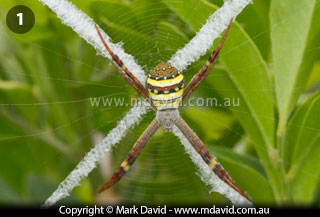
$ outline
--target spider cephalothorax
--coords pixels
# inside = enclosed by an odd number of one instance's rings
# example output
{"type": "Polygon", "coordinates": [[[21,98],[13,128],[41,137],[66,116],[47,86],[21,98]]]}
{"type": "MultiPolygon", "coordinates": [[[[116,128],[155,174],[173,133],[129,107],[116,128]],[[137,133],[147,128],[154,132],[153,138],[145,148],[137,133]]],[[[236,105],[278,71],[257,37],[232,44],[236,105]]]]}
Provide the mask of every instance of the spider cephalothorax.
{"type": "Polygon", "coordinates": [[[180,117],[178,109],[181,104],[195,91],[200,84],[207,76],[218,59],[218,55],[224,42],[232,22],[232,19],[228,28],[223,38],[218,47],[211,55],[201,70],[196,74],[185,88],[185,83],[183,75],[174,67],[167,63],[160,63],[152,70],[147,79],[146,83],[146,87],[131,73],[119,58],[118,56],[113,53],[104,40],[97,26],[95,26],[102,41],[112,58],[112,63],[124,79],[137,90],[143,98],[147,100],[156,112],[156,117],[150,124],[131,149],[127,157],[108,182],[101,187],[99,193],[109,188],[121,179],[124,174],[130,168],[145,146],[161,125],[166,130],[171,130],[174,125],[177,126],[202,158],[217,176],[228,185],[244,197],[248,199],[247,195],[233,182],[221,165],[219,165],[211,155],[200,139],[182,118],[180,117]]]}

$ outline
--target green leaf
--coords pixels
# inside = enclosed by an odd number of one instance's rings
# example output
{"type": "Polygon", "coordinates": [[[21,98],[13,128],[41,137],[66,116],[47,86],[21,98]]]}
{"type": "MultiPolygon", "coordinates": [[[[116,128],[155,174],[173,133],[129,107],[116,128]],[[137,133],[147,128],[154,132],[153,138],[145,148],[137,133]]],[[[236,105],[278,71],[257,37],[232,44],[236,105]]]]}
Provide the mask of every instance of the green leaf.
{"type": "Polygon", "coordinates": [[[195,124],[193,124],[193,125],[188,122],[190,126],[194,126],[193,128],[197,129],[197,135],[200,136],[201,140],[203,141],[218,140],[222,138],[225,131],[227,129],[229,130],[234,119],[232,116],[222,111],[221,111],[214,109],[208,109],[196,108],[192,107],[187,109],[186,110],[186,114],[188,119],[192,120],[195,124]]]}
{"type": "Polygon", "coordinates": [[[270,61],[270,57],[271,43],[268,30],[269,28],[269,14],[270,0],[254,0],[252,4],[247,5],[244,12],[239,14],[236,19],[244,29],[248,33],[259,49],[263,57],[266,61],[270,61]]]}
{"type": "Polygon", "coordinates": [[[224,70],[213,69],[212,74],[207,78],[210,84],[223,96],[231,101],[240,101],[240,105],[233,103],[225,108],[231,110],[238,119],[250,137],[249,143],[253,143],[258,154],[266,170],[275,191],[280,194],[281,183],[279,171],[275,169],[274,164],[275,155],[274,138],[274,113],[273,90],[264,60],[256,46],[250,38],[236,22],[231,27],[228,37],[222,49],[220,61],[223,65],[224,70]]]}
{"type": "MultiPolygon", "coordinates": [[[[319,61],[315,63],[312,70],[308,81],[306,85],[306,89],[308,90],[311,89],[319,84],[320,78],[320,61],[319,61]]],[[[320,87],[315,87],[318,88],[320,87]]]]}
{"type": "Polygon", "coordinates": [[[265,64],[257,48],[245,32],[241,29],[239,25],[233,24],[230,30],[230,33],[221,52],[221,57],[220,61],[223,63],[226,70],[213,69],[212,74],[208,78],[209,83],[214,86],[219,93],[232,101],[236,100],[240,101],[239,105],[232,103],[226,108],[231,110],[238,119],[255,144],[256,150],[264,163],[269,162],[268,152],[273,149],[274,127],[274,118],[272,92],[272,88],[265,64]],[[237,45],[242,44],[241,47],[237,45]]]}
{"type": "Polygon", "coordinates": [[[319,123],[318,122],[317,113],[320,109],[318,100],[319,98],[318,93],[311,97],[302,105],[296,111],[293,116],[288,123],[288,125],[285,137],[285,165],[288,170],[294,163],[300,162],[307,151],[309,149],[314,138],[317,135],[319,123]]]}
{"type": "Polygon", "coordinates": [[[319,116],[320,110],[320,94],[317,92],[298,108],[294,115],[289,122],[285,137],[285,165],[288,170],[288,182],[289,180],[293,199],[295,202],[304,203],[308,203],[313,199],[315,190],[317,185],[320,171],[320,164],[317,162],[320,154],[320,120],[319,116]]]}
{"type": "Polygon", "coordinates": [[[311,203],[314,199],[316,195],[316,190],[319,183],[320,169],[319,159],[320,153],[320,141],[319,136],[313,141],[312,145],[309,149],[301,163],[297,166],[294,178],[290,181],[290,186],[293,202],[300,205],[302,204],[306,205],[311,203]]]}
{"type": "Polygon", "coordinates": [[[90,4],[90,9],[92,14],[94,18],[103,17],[107,19],[111,22],[123,27],[130,28],[137,30],[141,29],[140,28],[139,23],[136,18],[134,13],[133,13],[131,7],[130,9],[129,4],[122,2],[118,2],[110,0],[106,0],[102,1],[95,1],[90,4]]]}
{"type": "Polygon", "coordinates": [[[299,96],[304,89],[305,84],[312,68],[313,64],[319,53],[319,49],[313,49],[320,46],[319,34],[320,32],[320,6],[316,0],[305,1],[295,0],[273,0],[271,3],[270,17],[273,64],[273,68],[275,79],[276,96],[278,105],[280,120],[278,132],[278,135],[282,136],[284,132],[285,124],[297,101],[299,96]]]}
{"type": "Polygon", "coordinates": [[[181,17],[183,21],[187,23],[191,27],[192,27],[194,31],[198,31],[200,29],[207,19],[217,8],[216,6],[210,3],[205,0],[189,0],[188,2],[182,1],[161,0],[171,9],[171,10],[181,17]],[[200,12],[201,10],[201,13],[197,13],[200,12]]]}

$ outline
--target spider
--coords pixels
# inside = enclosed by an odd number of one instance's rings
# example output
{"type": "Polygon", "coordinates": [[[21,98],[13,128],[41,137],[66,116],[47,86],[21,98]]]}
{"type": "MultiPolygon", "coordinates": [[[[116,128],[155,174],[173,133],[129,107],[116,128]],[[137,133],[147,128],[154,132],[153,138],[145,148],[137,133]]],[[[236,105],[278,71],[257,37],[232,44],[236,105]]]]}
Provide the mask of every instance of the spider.
{"type": "Polygon", "coordinates": [[[248,196],[231,179],[223,168],[216,162],[200,139],[179,114],[179,108],[182,104],[198,87],[202,81],[206,78],[218,59],[219,53],[226,38],[232,23],[232,18],[228,27],[221,41],[216,50],[214,50],[200,71],[194,76],[185,88],[185,80],[182,74],[174,67],[167,63],[162,62],[153,69],[148,76],[145,86],[130,72],[117,55],[113,53],[103,38],[99,30],[97,24],[95,27],[102,42],[112,58],[112,64],[124,79],[146,100],[147,100],[156,112],[156,116],[136,142],[130,151],[127,157],[109,180],[99,189],[99,193],[105,191],[119,181],[129,169],[157,130],[161,125],[165,131],[170,131],[175,124],[186,137],[193,147],[206,163],[219,178],[245,198],[249,200],[248,196]]]}

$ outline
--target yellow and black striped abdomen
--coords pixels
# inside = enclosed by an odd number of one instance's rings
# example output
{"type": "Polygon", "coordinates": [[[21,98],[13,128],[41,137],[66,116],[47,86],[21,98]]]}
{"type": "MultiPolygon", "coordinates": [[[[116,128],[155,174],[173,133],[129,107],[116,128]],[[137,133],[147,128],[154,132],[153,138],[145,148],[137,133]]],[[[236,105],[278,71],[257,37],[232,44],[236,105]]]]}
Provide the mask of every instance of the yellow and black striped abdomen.
{"type": "Polygon", "coordinates": [[[147,79],[147,86],[150,97],[154,104],[158,110],[173,109],[177,109],[180,105],[184,88],[185,83],[183,75],[175,68],[170,65],[171,64],[165,63],[161,63],[157,65],[149,75],[147,79]]]}

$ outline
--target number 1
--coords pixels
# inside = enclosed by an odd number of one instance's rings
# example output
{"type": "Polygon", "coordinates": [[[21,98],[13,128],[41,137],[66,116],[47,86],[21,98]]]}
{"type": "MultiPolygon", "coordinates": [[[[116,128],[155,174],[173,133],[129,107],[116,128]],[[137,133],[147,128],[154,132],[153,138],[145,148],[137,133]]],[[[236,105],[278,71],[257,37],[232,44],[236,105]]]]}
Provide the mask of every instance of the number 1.
{"type": "Polygon", "coordinates": [[[18,12],[17,17],[19,17],[19,24],[20,26],[23,25],[23,13],[19,13],[18,12]]]}

